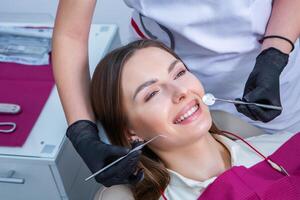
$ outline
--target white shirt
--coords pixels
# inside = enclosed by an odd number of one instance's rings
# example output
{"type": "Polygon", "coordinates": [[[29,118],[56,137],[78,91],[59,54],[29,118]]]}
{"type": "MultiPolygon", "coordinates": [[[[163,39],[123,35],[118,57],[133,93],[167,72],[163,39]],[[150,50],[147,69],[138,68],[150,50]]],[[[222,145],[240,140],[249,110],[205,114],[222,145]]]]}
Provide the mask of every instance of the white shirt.
{"type": "MultiPolygon", "coordinates": [[[[261,46],[258,41],[264,34],[271,13],[272,5],[272,0],[186,0],[124,0],[127,5],[134,9],[133,17],[139,28],[148,38],[155,37],[166,44],[170,46],[170,38],[167,32],[163,30],[159,24],[165,27],[172,33],[175,43],[175,52],[182,58],[185,63],[200,80],[203,84],[207,92],[213,93],[216,97],[230,99],[241,98],[243,94],[244,86],[248,77],[254,66],[256,57],[260,52],[261,46]],[[139,13],[145,16],[140,19],[139,13]]],[[[300,81],[298,81],[300,74],[300,64],[299,41],[295,45],[295,50],[290,54],[289,63],[281,74],[280,79],[280,93],[283,110],[280,116],[267,123],[252,120],[242,114],[237,112],[233,104],[218,102],[210,108],[217,110],[217,109],[229,112],[249,123],[259,127],[271,133],[276,133],[284,131],[295,132],[300,130],[300,105],[297,100],[300,99],[300,81]]]]}
{"type": "MultiPolygon", "coordinates": [[[[170,182],[166,189],[164,193],[168,200],[196,200],[207,187],[210,184],[216,179],[216,176],[202,182],[187,178],[183,176],[176,172],[169,170],[170,178],[170,182]]],[[[229,151],[231,155],[231,166],[241,166],[250,167],[254,165],[263,160],[263,158],[261,157],[248,146],[240,140],[234,141],[226,137],[219,135],[213,135],[216,139],[224,144],[229,151]]],[[[295,134],[293,133],[283,132],[279,134],[267,135],[263,135],[252,137],[245,140],[248,142],[263,154],[263,155],[268,156],[272,154],[276,150],[285,142],[295,134]]],[[[163,200],[162,196],[159,200],[163,200]]]]}

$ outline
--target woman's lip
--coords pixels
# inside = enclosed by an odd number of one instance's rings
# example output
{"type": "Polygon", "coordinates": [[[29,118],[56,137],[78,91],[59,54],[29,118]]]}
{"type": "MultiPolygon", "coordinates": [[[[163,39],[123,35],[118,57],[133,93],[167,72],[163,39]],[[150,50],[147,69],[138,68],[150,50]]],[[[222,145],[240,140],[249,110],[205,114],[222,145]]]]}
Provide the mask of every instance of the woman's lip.
{"type": "MultiPolygon", "coordinates": [[[[195,112],[199,112],[201,109],[199,102],[195,99],[191,101],[176,115],[176,116],[173,121],[173,123],[177,124],[176,123],[176,122],[180,117],[186,113],[194,106],[198,104],[198,110],[195,112]]],[[[192,117],[194,115],[193,113],[192,117]]]]}
{"type": "Polygon", "coordinates": [[[181,121],[177,124],[181,125],[185,125],[190,123],[197,119],[200,115],[201,115],[202,111],[200,108],[200,105],[198,104],[199,105],[198,110],[197,110],[190,116],[182,121],[181,121]]]}

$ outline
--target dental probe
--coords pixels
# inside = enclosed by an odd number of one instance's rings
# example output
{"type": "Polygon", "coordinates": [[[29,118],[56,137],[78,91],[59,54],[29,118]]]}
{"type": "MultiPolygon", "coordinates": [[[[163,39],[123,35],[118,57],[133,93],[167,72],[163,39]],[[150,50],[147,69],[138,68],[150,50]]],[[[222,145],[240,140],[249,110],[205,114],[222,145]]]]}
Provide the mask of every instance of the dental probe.
{"type": "Polygon", "coordinates": [[[209,106],[214,104],[216,102],[214,101],[219,101],[231,103],[238,104],[250,105],[250,104],[265,108],[277,110],[282,110],[282,107],[278,106],[269,105],[257,103],[251,102],[247,102],[235,100],[232,100],[222,99],[214,97],[214,95],[210,93],[206,93],[202,98],[202,101],[207,105],[209,106]]]}
{"type": "Polygon", "coordinates": [[[96,176],[113,165],[117,163],[125,158],[130,154],[133,152],[140,150],[145,146],[156,139],[160,137],[166,138],[166,136],[164,135],[158,135],[156,136],[144,143],[140,145],[129,151],[126,155],[119,158],[113,162],[109,164],[103,168],[93,174],[85,179],[85,181],[87,181],[92,178],[96,176]]]}

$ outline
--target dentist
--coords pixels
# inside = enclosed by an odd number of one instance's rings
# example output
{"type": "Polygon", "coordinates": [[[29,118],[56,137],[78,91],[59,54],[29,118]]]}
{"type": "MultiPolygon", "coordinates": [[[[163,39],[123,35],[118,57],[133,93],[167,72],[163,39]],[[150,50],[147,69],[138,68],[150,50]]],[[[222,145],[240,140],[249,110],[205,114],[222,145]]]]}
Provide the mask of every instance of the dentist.
{"type": "MultiPolygon", "coordinates": [[[[220,109],[231,113],[254,125],[272,133],[284,130],[293,132],[300,131],[300,105],[297,101],[300,97],[300,81],[298,81],[300,73],[300,58],[298,38],[300,34],[300,0],[242,0],[238,1],[232,0],[225,1],[173,0],[124,0],[126,4],[134,10],[131,20],[133,34],[138,38],[148,38],[160,40],[171,47],[179,55],[190,69],[204,83],[206,91],[212,93],[217,97],[230,99],[240,98],[245,101],[269,104],[283,107],[282,111],[264,109],[251,105],[235,105],[219,103],[214,105],[211,109],[220,109]]],[[[103,143],[99,138],[89,97],[89,89],[90,79],[88,69],[88,36],[96,0],[60,0],[56,18],[53,39],[53,57],[54,74],[60,97],[69,126],[66,134],[91,171],[94,172],[105,166],[109,161],[126,154],[128,149],[103,143]]],[[[141,152],[136,152],[113,167],[96,177],[97,181],[107,186],[119,184],[134,184],[144,177],[142,171],[135,172],[141,152]]]]}

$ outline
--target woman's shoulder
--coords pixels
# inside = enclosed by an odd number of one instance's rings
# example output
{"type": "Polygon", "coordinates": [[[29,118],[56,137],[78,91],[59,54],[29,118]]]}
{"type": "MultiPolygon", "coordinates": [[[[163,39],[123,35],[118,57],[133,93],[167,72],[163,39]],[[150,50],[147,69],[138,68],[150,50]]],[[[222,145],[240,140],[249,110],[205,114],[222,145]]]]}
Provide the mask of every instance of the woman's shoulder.
{"type": "Polygon", "coordinates": [[[101,188],[97,193],[94,198],[94,200],[113,200],[134,200],[133,194],[132,193],[130,189],[127,185],[116,185],[114,186],[101,188]]]}

